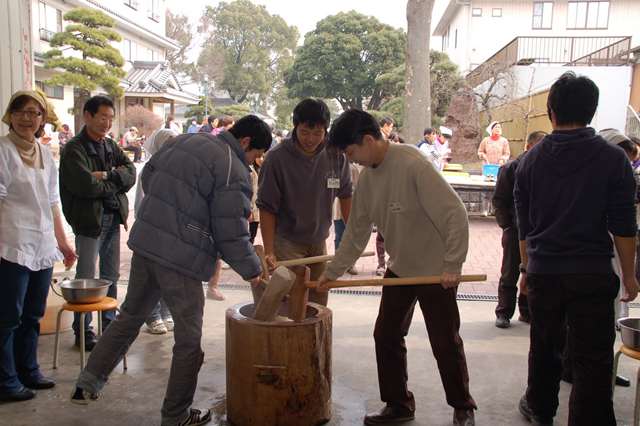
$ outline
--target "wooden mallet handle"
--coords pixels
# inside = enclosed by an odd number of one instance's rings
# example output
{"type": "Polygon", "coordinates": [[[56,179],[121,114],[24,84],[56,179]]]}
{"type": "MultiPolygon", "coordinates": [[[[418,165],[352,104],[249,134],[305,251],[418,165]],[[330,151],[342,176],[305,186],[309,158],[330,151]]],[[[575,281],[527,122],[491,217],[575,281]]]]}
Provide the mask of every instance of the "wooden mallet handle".
{"type": "MultiPolygon", "coordinates": [[[[436,275],[434,276],[424,276],[400,278],[365,279],[355,280],[344,280],[328,281],[328,289],[335,288],[369,286],[392,286],[415,285],[427,285],[440,284],[441,280],[441,275],[436,275]]],[[[462,275],[460,281],[461,282],[481,282],[487,280],[487,276],[482,274],[478,274],[474,275],[462,275]]],[[[314,288],[318,287],[318,281],[309,281],[305,284],[310,288],[314,288]]]]}
{"type": "MultiPolygon", "coordinates": [[[[322,255],[320,256],[316,256],[296,259],[286,260],[276,262],[276,266],[285,266],[287,267],[303,265],[307,265],[329,261],[334,259],[335,255],[322,255]]],[[[362,253],[361,257],[373,256],[375,252],[371,251],[367,251],[362,253]]]]}

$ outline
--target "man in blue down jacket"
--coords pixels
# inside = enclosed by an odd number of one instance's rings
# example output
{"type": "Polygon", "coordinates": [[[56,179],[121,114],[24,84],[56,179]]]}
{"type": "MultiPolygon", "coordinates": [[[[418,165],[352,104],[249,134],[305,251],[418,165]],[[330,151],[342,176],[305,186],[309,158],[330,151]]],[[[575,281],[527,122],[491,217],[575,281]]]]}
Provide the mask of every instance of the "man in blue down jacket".
{"type": "Polygon", "coordinates": [[[248,166],[269,148],[272,138],[268,125],[251,114],[239,120],[231,130],[216,137],[203,133],[181,135],[168,142],[146,165],[141,175],[144,196],[128,242],[133,254],[128,291],[119,315],[102,336],[89,358],[86,368],[79,376],[71,402],[83,404],[97,398],[109,375],[138,335],[141,326],[161,297],[167,303],[175,321],[175,342],[170,376],[162,410],[162,425],[202,425],[210,420],[210,412],[191,408],[199,371],[204,355],[201,346],[204,298],[202,284],[211,277],[216,260],[220,256],[237,272],[254,286],[258,285],[261,272],[260,262],[249,240],[248,221],[252,191],[248,166]]]}

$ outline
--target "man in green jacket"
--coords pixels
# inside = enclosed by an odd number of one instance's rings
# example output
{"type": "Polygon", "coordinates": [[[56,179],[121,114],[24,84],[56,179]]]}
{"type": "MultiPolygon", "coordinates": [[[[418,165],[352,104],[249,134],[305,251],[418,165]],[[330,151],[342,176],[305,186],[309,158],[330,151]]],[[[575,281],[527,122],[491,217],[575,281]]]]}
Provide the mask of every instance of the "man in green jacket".
{"type": "MultiPolygon", "coordinates": [[[[114,140],[107,137],[115,114],[114,104],[109,98],[102,96],[94,96],[87,101],[83,110],[83,117],[85,124],[81,132],[68,142],[60,159],[60,191],[64,216],[73,229],[78,260],[75,278],[95,278],[95,267],[98,256],[100,260],[99,277],[112,283],[108,292],[109,297],[117,298],[117,283],[119,276],[120,246],[120,224],[127,228],[128,204],[126,193],[134,184],[136,177],[136,169],[131,161],[114,140]]],[[[91,313],[85,315],[85,350],[90,350],[95,346],[96,338],[90,327],[91,313]]],[[[73,326],[76,346],[80,346],[79,315],[75,314],[73,326]]],[[[115,317],[115,311],[102,312],[103,330],[115,317]]]]}

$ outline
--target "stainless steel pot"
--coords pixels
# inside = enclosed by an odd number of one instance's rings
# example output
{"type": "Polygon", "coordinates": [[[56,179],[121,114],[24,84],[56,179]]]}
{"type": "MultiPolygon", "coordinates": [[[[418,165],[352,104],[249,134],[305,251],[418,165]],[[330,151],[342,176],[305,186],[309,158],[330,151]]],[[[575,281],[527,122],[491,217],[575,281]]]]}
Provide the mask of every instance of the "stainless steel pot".
{"type": "Polygon", "coordinates": [[[618,324],[620,325],[621,333],[621,337],[624,345],[636,351],[640,351],[640,318],[626,317],[618,320],[618,324]]]}
{"type": "Polygon", "coordinates": [[[72,280],[65,280],[60,283],[60,286],[63,298],[69,303],[84,304],[97,303],[101,301],[106,297],[108,289],[111,284],[111,282],[107,280],[93,279],[74,279],[72,280]]]}

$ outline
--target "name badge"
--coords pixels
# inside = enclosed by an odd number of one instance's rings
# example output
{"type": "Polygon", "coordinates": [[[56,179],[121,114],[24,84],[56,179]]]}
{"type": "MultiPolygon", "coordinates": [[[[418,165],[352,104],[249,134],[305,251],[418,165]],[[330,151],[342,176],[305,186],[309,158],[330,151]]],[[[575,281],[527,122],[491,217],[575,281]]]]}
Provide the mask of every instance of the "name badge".
{"type": "Polygon", "coordinates": [[[338,178],[328,178],[327,181],[327,188],[330,189],[339,189],[340,187],[340,179],[338,178]]]}
{"type": "Polygon", "coordinates": [[[403,207],[402,206],[399,202],[393,202],[389,204],[389,208],[392,213],[400,213],[404,211],[403,207]]]}

